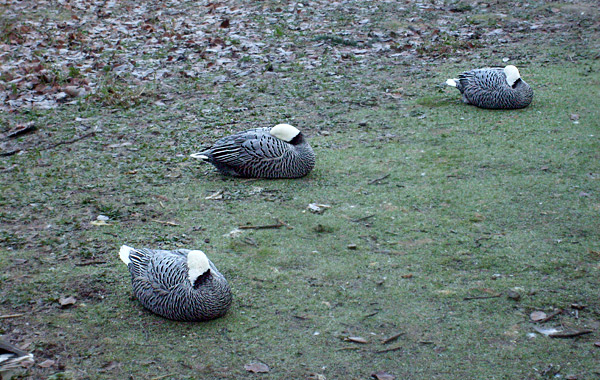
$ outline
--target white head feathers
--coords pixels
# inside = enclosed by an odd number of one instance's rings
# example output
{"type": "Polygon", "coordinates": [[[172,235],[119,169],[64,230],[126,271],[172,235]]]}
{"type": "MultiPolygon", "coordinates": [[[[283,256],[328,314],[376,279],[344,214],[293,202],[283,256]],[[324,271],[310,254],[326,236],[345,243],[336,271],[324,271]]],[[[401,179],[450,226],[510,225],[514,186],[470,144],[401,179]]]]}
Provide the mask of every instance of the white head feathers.
{"type": "Polygon", "coordinates": [[[210,269],[209,261],[206,255],[202,251],[198,250],[193,250],[188,253],[187,259],[188,277],[190,282],[193,286],[196,280],[196,279],[210,269]]]}
{"type": "Polygon", "coordinates": [[[291,125],[287,124],[278,124],[271,128],[270,133],[271,135],[284,141],[289,142],[299,134],[300,132],[298,129],[291,125]]]}
{"type": "Polygon", "coordinates": [[[127,265],[131,262],[131,259],[129,257],[130,252],[135,249],[126,245],[122,245],[120,249],[119,255],[121,260],[127,265]]]}
{"type": "Polygon", "coordinates": [[[520,74],[518,68],[513,65],[508,65],[504,68],[504,72],[506,76],[506,79],[510,87],[511,86],[512,87],[516,81],[520,78],[520,74]]]}

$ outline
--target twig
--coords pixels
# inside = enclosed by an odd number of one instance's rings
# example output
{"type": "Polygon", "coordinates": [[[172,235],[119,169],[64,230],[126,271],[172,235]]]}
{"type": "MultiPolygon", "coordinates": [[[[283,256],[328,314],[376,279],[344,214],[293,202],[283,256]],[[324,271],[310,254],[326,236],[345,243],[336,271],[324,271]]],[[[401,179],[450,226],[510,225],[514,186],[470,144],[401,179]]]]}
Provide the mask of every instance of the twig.
{"type": "Polygon", "coordinates": [[[71,140],[63,141],[53,144],[39,150],[47,150],[55,148],[61,145],[65,145],[74,143],[86,138],[93,136],[95,136],[96,132],[94,131],[92,132],[91,132],[71,140]]]}
{"type": "Polygon", "coordinates": [[[356,219],[350,220],[353,222],[361,222],[369,219],[375,216],[375,214],[371,214],[373,215],[368,215],[364,217],[356,219]]]}
{"type": "Polygon", "coordinates": [[[21,313],[17,314],[12,314],[0,315],[0,319],[4,319],[20,317],[25,315],[24,313],[21,313]]]}
{"type": "Polygon", "coordinates": [[[372,317],[379,313],[379,311],[374,311],[376,312],[373,312],[364,316],[362,319],[363,320],[367,319],[368,318],[372,317]]]}
{"type": "Polygon", "coordinates": [[[15,138],[21,135],[34,131],[38,128],[30,122],[28,125],[21,126],[10,132],[6,135],[6,138],[15,138]]]}
{"type": "Polygon", "coordinates": [[[155,219],[151,220],[151,221],[162,224],[172,226],[180,226],[180,224],[174,222],[166,221],[156,220],[155,219]]]}
{"type": "Polygon", "coordinates": [[[378,354],[383,353],[397,351],[402,349],[402,346],[397,346],[393,347],[381,350],[376,351],[374,352],[378,354]]]}
{"type": "Polygon", "coordinates": [[[372,180],[368,182],[369,185],[374,184],[387,178],[391,175],[389,173],[383,176],[372,180]]]}
{"type": "Polygon", "coordinates": [[[102,264],[107,263],[107,261],[100,260],[96,260],[94,261],[89,261],[76,263],[73,265],[78,266],[87,266],[91,265],[102,264]]]}
{"type": "Polygon", "coordinates": [[[500,294],[496,294],[494,295],[484,296],[480,296],[464,297],[463,300],[469,300],[484,299],[497,298],[503,296],[500,294]]]}
{"type": "Polygon", "coordinates": [[[593,332],[594,331],[588,329],[586,330],[566,331],[558,332],[550,334],[549,333],[549,337],[554,338],[567,338],[576,337],[582,335],[588,334],[593,332]]]}
{"type": "Polygon", "coordinates": [[[286,224],[279,220],[277,220],[277,224],[265,225],[261,225],[257,226],[251,225],[240,226],[237,228],[242,229],[273,229],[280,228],[286,225],[286,224]]]}
{"type": "Polygon", "coordinates": [[[0,156],[5,157],[11,156],[15,154],[20,152],[21,150],[22,149],[11,150],[13,151],[4,152],[0,153],[0,156]]]}
{"type": "Polygon", "coordinates": [[[402,332],[398,333],[385,339],[382,343],[385,344],[387,344],[396,340],[401,336],[405,334],[405,332],[402,332]]]}
{"type": "Polygon", "coordinates": [[[297,315],[293,315],[294,318],[301,320],[310,320],[311,318],[307,316],[297,315]]]}

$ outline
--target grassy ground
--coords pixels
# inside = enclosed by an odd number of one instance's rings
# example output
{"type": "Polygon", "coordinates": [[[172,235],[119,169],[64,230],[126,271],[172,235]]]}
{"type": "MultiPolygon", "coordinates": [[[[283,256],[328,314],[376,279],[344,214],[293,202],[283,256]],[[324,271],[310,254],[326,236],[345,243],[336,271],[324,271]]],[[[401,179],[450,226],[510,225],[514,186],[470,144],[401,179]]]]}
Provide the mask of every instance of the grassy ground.
{"type": "Polygon", "coordinates": [[[537,4],[519,14],[508,8],[482,14],[465,3],[450,3],[452,22],[473,26],[481,33],[500,27],[511,31],[509,41],[498,45],[429,32],[443,16],[423,16],[415,6],[356,2],[319,14],[328,4],[305,5],[311,20],[337,22],[328,33],[287,27],[279,17],[273,29],[265,11],[281,4],[268,2],[248,12],[248,23],[274,55],[280,45],[293,50],[296,58],[266,63],[250,55],[237,66],[254,70],[248,77],[211,67],[197,79],[181,76],[141,83],[110,77],[95,94],[52,110],[18,109],[0,116],[4,133],[22,123],[33,122],[38,131],[3,141],[3,152],[20,151],[0,158],[0,315],[24,315],[0,319],[0,335],[33,351],[38,361],[22,375],[32,379],[62,378],[253,379],[367,379],[380,370],[402,379],[541,379],[549,378],[594,379],[599,375],[600,281],[600,142],[600,62],[598,58],[598,24],[586,17],[595,9],[585,2],[537,4]],[[174,323],[146,312],[132,296],[127,269],[118,259],[118,247],[125,243],[138,247],[202,249],[229,280],[234,294],[232,309],[224,318],[206,323],[174,323]],[[316,169],[304,179],[275,181],[230,179],[186,156],[233,130],[290,122],[306,132],[318,156],[316,169]],[[533,105],[521,111],[488,111],[461,104],[457,91],[439,85],[466,68],[501,64],[508,56],[535,90],[533,105]],[[421,21],[427,38],[408,56],[401,46],[378,53],[359,19],[369,18],[377,31],[403,30],[409,16],[422,17],[411,23],[417,31],[421,21]],[[535,332],[529,314],[534,311],[552,312],[564,310],[540,326],[592,330],[589,335],[555,340],[535,332]],[[532,26],[553,22],[569,26],[549,38],[532,26]],[[230,232],[243,225],[266,225],[284,221],[283,228],[230,232]],[[249,374],[243,366],[254,361],[268,364],[270,373],[249,374]],[[305,207],[314,202],[332,206],[322,214],[311,214],[305,207]],[[59,299],[70,295],[78,300],[73,306],[61,307],[59,299]],[[99,214],[110,216],[109,225],[91,225],[99,214]],[[361,337],[366,343],[349,342],[348,337],[361,337]],[[587,36],[574,24],[589,27],[587,36]],[[357,34],[343,32],[356,26],[357,34]]]}

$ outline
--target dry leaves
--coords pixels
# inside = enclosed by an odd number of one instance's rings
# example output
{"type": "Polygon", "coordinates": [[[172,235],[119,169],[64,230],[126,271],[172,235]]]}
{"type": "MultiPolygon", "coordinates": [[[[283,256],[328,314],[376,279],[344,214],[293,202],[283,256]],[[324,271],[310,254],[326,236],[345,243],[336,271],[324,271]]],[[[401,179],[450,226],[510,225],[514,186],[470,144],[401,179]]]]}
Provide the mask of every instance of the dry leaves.
{"type": "Polygon", "coordinates": [[[61,296],[59,299],[59,303],[62,308],[65,308],[75,304],[77,301],[75,297],[71,296],[65,297],[66,296],[61,296]]]}
{"type": "Polygon", "coordinates": [[[219,200],[223,199],[223,191],[221,190],[218,191],[213,193],[205,197],[205,200],[219,200]]]}
{"type": "Polygon", "coordinates": [[[353,336],[348,336],[350,337],[345,337],[344,340],[345,341],[362,344],[367,344],[368,342],[365,338],[353,336]]]}
{"type": "Polygon", "coordinates": [[[307,210],[313,213],[318,214],[323,214],[327,209],[331,208],[331,206],[326,204],[312,203],[311,203],[307,206],[307,210]]]}
{"type": "Polygon", "coordinates": [[[383,371],[379,371],[379,372],[374,373],[370,376],[373,378],[377,380],[393,380],[397,378],[393,375],[383,371]]]}
{"type": "Polygon", "coordinates": [[[95,226],[108,226],[112,224],[105,222],[107,221],[100,220],[96,220],[89,223],[95,226]]]}
{"type": "Polygon", "coordinates": [[[53,366],[56,362],[54,360],[48,359],[38,364],[38,365],[43,368],[48,368],[53,366]]]}
{"type": "Polygon", "coordinates": [[[541,311],[535,311],[530,314],[530,319],[534,322],[538,322],[543,320],[547,318],[547,314],[541,311]]]}

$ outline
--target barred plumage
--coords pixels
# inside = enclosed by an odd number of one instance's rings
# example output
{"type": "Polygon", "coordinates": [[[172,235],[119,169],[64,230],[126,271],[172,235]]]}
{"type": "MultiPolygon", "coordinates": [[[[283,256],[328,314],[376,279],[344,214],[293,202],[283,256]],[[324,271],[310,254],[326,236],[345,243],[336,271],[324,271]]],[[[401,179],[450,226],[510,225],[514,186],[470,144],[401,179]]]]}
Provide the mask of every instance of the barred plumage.
{"type": "Polygon", "coordinates": [[[481,108],[496,109],[517,109],[526,107],[531,103],[533,96],[533,91],[529,85],[520,76],[518,69],[514,65],[509,65],[504,68],[485,68],[468,71],[460,74],[458,79],[448,79],[446,83],[457,88],[461,92],[463,102],[467,104],[471,104],[481,108]]]}
{"type": "Polygon", "coordinates": [[[232,300],[231,290],[227,281],[202,251],[182,249],[174,251],[142,249],[136,249],[123,245],[120,251],[120,258],[126,263],[131,274],[134,293],[143,306],[153,312],[166,318],[179,321],[200,321],[213,319],[224,315],[229,308],[232,300]]]}
{"type": "Polygon", "coordinates": [[[20,369],[31,365],[34,361],[33,355],[14,346],[3,340],[0,340],[0,379],[6,378],[9,379],[20,369]]]}
{"type": "Polygon", "coordinates": [[[272,128],[255,128],[218,139],[210,149],[190,155],[195,158],[199,158],[214,165],[222,174],[234,176],[258,178],[296,178],[305,176],[312,170],[315,164],[315,155],[312,149],[300,131],[288,124],[279,124],[272,128]]]}

